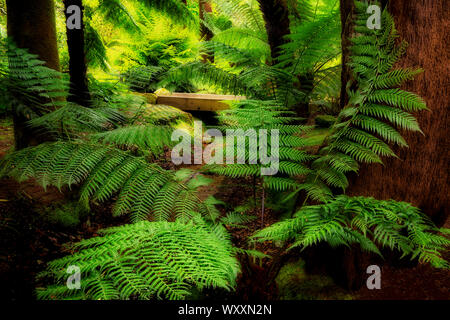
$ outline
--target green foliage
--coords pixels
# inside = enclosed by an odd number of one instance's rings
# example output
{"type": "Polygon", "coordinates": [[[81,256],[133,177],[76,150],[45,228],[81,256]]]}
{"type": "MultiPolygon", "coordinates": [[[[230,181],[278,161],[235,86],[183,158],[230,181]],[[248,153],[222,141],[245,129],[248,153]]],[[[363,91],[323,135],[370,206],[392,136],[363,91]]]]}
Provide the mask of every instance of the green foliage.
{"type": "Polygon", "coordinates": [[[85,209],[80,206],[78,202],[57,202],[48,207],[41,209],[43,210],[38,209],[43,218],[52,224],[62,227],[67,228],[72,228],[77,227],[80,223],[81,219],[85,217],[87,213],[85,209]]]}
{"type": "Polygon", "coordinates": [[[339,40],[340,34],[339,11],[337,6],[332,6],[327,14],[323,14],[310,19],[303,19],[302,22],[291,27],[291,34],[287,37],[289,41],[281,47],[283,52],[278,58],[278,68],[283,68],[293,75],[298,76],[313,71],[317,73],[329,62],[336,58],[340,55],[341,51],[339,40]]]}
{"type": "MultiPolygon", "coordinates": [[[[149,39],[143,44],[139,44],[136,48],[137,54],[133,53],[138,63],[138,66],[133,66],[122,75],[124,82],[129,85],[130,89],[140,92],[153,92],[160,88],[160,82],[169,70],[180,65],[182,61],[188,60],[192,57],[192,53],[189,47],[189,39],[176,37],[167,37],[163,39],[149,39]]],[[[190,81],[169,82],[164,83],[166,88],[174,91],[187,92],[194,92],[195,90],[190,81]]]]}
{"type": "Polygon", "coordinates": [[[418,209],[407,203],[392,201],[383,201],[362,197],[350,197],[342,195],[321,205],[309,206],[304,206],[295,214],[294,218],[285,220],[260,231],[253,235],[253,239],[257,241],[284,241],[294,240],[288,250],[296,247],[305,248],[324,242],[333,247],[340,246],[349,246],[357,243],[363,250],[381,255],[380,248],[386,247],[392,250],[398,250],[403,257],[410,255],[411,259],[418,258],[421,263],[429,263],[435,267],[441,267],[450,268],[449,263],[442,258],[442,254],[450,244],[450,240],[439,234],[440,230],[448,234],[448,230],[436,228],[429,218],[418,209]]]}
{"type": "Polygon", "coordinates": [[[185,224],[178,222],[143,222],[102,230],[102,236],[85,240],[72,246],[75,253],[49,263],[48,270],[42,274],[57,284],[37,291],[38,299],[85,299],[100,300],[123,299],[183,299],[188,298],[193,287],[201,290],[209,287],[231,289],[235,286],[236,277],[239,267],[231,242],[224,230],[217,230],[221,227],[210,227],[199,219],[194,223],[185,224]],[[78,266],[81,270],[81,290],[71,290],[67,288],[65,281],[67,267],[72,265],[78,266]]]}
{"type": "MultiPolygon", "coordinates": [[[[98,6],[94,9],[99,11],[104,19],[109,22],[114,23],[114,27],[125,28],[128,32],[139,31],[137,23],[128,9],[121,0],[99,0],[98,6]]],[[[93,8],[88,8],[86,15],[88,18],[92,19],[92,14],[93,8]]]]}
{"type": "Polygon", "coordinates": [[[165,125],[176,123],[180,121],[183,121],[187,123],[192,123],[192,116],[188,113],[184,112],[177,108],[165,105],[155,105],[150,108],[144,111],[142,115],[147,123],[165,125]]]}
{"type": "Polygon", "coordinates": [[[114,130],[95,134],[90,136],[93,140],[125,147],[130,148],[137,148],[144,151],[145,153],[155,157],[164,154],[164,146],[169,147],[173,146],[175,144],[171,140],[173,128],[168,126],[165,127],[161,126],[145,126],[141,125],[137,126],[121,127],[114,130]]]}
{"type": "Polygon", "coordinates": [[[141,3],[148,8],[156,10],[161,13],[166,15],[172,19],[176,22],[189,26],[194,27],[195,23],[197,20],[191,11],[181,1],[177,0],[137,0],[141,3]]]}
{"type": "MultiPolygon", "coordinates": [[[[200,51],[203,55],[207,54],[214,57],[214,63],[202,63],[190,62],[170,71],[161,84],[191,81],[196,87],[216,92],[240,95],[244,95],[251,99],[276,100],[279,105],[294,109],[296,104],[313,102],[311,100],[330,100],[329,94],[332,90],[324,90],[327,86],[327,80],[335,80],[339,78],[339,74],[334,72],[333,64],[340,53],[340,43],[339,13],[335,5],[317,15],[309,14],[297,19],[292,16],[292,33],[289,37],[287,44],[281,48],[282,53],[278,64],[272,65],[270,52],[265,25],[258,2],[253,0],[247,1],[228,0],[214,2],[219,13],[230,18],[233,24],[231,27],[222,28],[214,26],[214,23],[207,24],[214,33],[213,40],[201,43],[200,51]],[[301,79],[306,75],[313,80],[309,85],[301,79]],[[320,85],[322,90],[315,90],[320,85]]],[[[334,90],[331,94],[336,95],[339,90],[334,90]]],[[[303,4],[298,6],[304,8],[303,4]]]]}
{"type": "Polygon", "coordinates": [[[44,62],[38,60],[36,55],[31,54],[25,49],[17,48],[10,40],[6,39],[0,42],[0,80],[2,84],[0,88],[2,95],[0,103],[7,106],[8,111],[25,116],[29,121],[30,126],[44,130],[49,134],[60,137],[70,137],[75,136],[81,132],[90,132],[104,130],[108,125],[117,124],[124,121],[124,117],[114,108],[113,101],[114,97],[110,97],[111,103],[106,105],[95,99],[91,108],[83,107],[67,101],[69,83],[62,73],[46,67],[44,62]]]}
{"type": "Polygon", "coordinates": [[[327,186],[344,189],[349,185],[345,173],[358,171],[359,162],[370,163],[382,163],[382,157],[391,157],[396,155],[388,144],[394,144],[404,147],[408,145],[397,128],[421,132],[415,117],[409,112],[427,109],[424,100],[415,94],[394,88],[411,79],[419,70],[400,69],[391,71],[392,67],[404,52],[406,46],[404,42],[395,45],[398,35],[391,15],[385,10],[382,15],[382,30],[369,30],[365,24],[368,18],[366,11],[367,5],[357,1],[358,17],[355,22],[359,34],[352,39],[350,63],[354,76],[356,90],[349,92],[350,98],[349,102],[339,114],[319,152],[320,157],[312,163],[313,174],[307,176],[307,182],[315,187],[308,192],[310,197],[324,202],[331,193],[327,186]]]}
{"type": "MultiPolygon", "coordinates": [[[[441,255],[450,242],[438,232],[449,233],[446,229],[439,230],[417,209],[406,203],[342,196],[334,198],[332,189],[347,189],[346,173],[358,171],[359,163],[382,163],[382,157],[396,156],[389,145],[408,146],[399,130],[421,131],[413,113],[426,108],[423,98],[397,88],[422,70],[392,69],[407,48],[404,42],[399,43],[393,20],[387,11],[383,12],[382,30],[369,30],[365,25],[367,19],[366,4],[357,1],[356,35],[352,40],[350,64],[355,82],[347,84],[350,100],[342,111],[338,105],[340,89],[340,23],[336,0],[321,0],[313,8],[307,0],[289,1],[291,31],[277,58],[271,56],[262,14],[257,0],[215,0],[215,13],[206,15],[205,25],[214,33],[213,39],[194,48],[191,35],[182,26],[194,27],[197,42],[198,22],[191,9],[178,0],[162,1],[140,1],[100,0],[95,8],[88,2],[85,14],[87,58],[88,66],[108,71],[112,65],[120,70],[121,79],[110,82],[91,79],[92,106],[87,108],[67,102],[68,84],[63,74],[47,68],[35,56],[0,38],[0,110],[7,108],[26,115],[30,125],[59,140],[13,152],[0,160],[0,177],[10,177],[22,181],[32,178],[44,187],[55,186],[61,190],[74,187],[80,198],[80,208],[88,209],[90,204],[114,200],[113,215],[128,215],[134,224],[103,230],[103,236],[85,240],[73,246],[74,254],[51,262],[43,278],[57,285],[37,291],[40,299],[188,299],[191,292],[209,287],[233,289],[239,268],[235,255],[241,253],[260,258],[268,257],[258,251],[233,248],[224,226],[243,227],[256,217],[243,214],[248,210],[237,208],[223,217],[216,206],[224,203],[211,196],[202,202],[197,195],[197,189],[210,183],[210,179],[189,170],[168,171],[148,162],[172,146],[171,131],[176,122],[193,120],[186,113],[167,106],[150,106],[142,96],[124,94],[126,87],[140,92],[151,92],[163,86],[170,90],[194,92],[197,88],[213,92],[244,95],[249,99],[237,103],[220,115],[220,130],[241,129],[245,140],[233,150],[236,164],[207,166],[210,172],[227,176],[261,178],[262,188],[277,194],[284,201],[274,205],[287,211],[285,203],[301,191],[307,194],[304,205],[313,200],[325,204],[303,207],[292,218],[255,233],[255,241],[294,241],[291,246],[304,248],[323,242],[335,246],[359,244],[361,248],[381,255],[381,248],[386,247],[438,267],[450,267],[441,255]],[[274,176],[261,176],[261,169],[268,165],[257,162],[261,140],[257,130],[268,130],[268,156],[279,150],[274,160],[279,160],[279,173],[274,176]],[[76,264],[82,269],[82,290],[69,290],[64,284],[65,268],[76,264]],[[330,115],[316,117],[316,128],[299,124],[304,120],[293,111],[300,107],[330,115]],[[159,30],[167,21],[151,14],[154,10],[168,16],[181,27],[170,35],[159,30]],[[128,43],[119,31],[110,31],[104,22],[120,27],[130,34],[133,43],[128,43]],[[214,61],[196,61],[205,54],[214,56],[214,61]],[[272,143],[272,135],[278,134],[279,148],[272,143]],[[108,59],[113,47],[118,49],[114,59],[108,59]],[[257,150],[253,159],[249,150],[257,150]]],[[[70,225],[77,222],[62,209],[53,211],[51,218],[70,225]]]]}
{"type": "Polygon", "coordinates": [[[276,279],[279,297],[280,300],[351,300],[352,296],[346,291],[334,283],[333,279],[328,276],[320,274],[308,274],[305,269],[305,261],[301,260],[286,263],[281,269],[276,279]]]}
{"type": "Polygon", "coordinates": [[[336,122],[336,118],[332,116],[328,115],[320,115],[315,118],[315,123],[318,127],[327,128],[328,128],[336,122]]]}
{"type": "Polygon", "coordinates": [[[86,62],[89,67],[95,68],[99,68],[105,72],[109,70],[108,60],[107,55],[107,49],[101,36],[97,30],[92,27],[91,23],[87,20],[85,23],[85,35],[86,57],[86,62]]]}
{"type": "Polygon", "coordinates": [[[135,222],[150,218],[160,221],[175,217],[182,220],[189,220],[194,211],[204,211],[203,205],[196,195],[196,188],[200,186],[198,182],[199,177],[189,177],[183,181],[179,180],[173,172],[164,170],[155,164],[148,164],[144,158],[134,156],[127,152],[115,149],[111,147],[87,143],[82,141],[76,142],[59,141],[52,143],[45,143],[35,147],[30,147],[13,153],[2,159],[0,166],[0,176],[12,177],[20,182],[34,177],[38,183],[44,187],[52,185],[60,189],[65,186],[81,185],[80,196],[80,202],[84,207],[89,208],[89,201],[103,202],[118,194],[118,198],[113,209],[113,215],[131,214],[130,219],[135,222]]]}
{"type": "Polygon", "coordinates": [[[259,3],[255,0],[246,1],[228,0],[215,0],[211,1],[216,5],[218,11],[230,18],[234,25],[240,28],[251,30],[265,34],[265,24],[262,15],[261,11],[259,9],[259,3]]]}
{"type": "Polygon", "coordinates": [[[39,128],[41,130],[45,130],[46,133],[51,134],[57,137],[75,137],[90,132],[96,132],[104,130],[110,125],[119,123],[124,120],[123,116],[116,110],[108,107],[102,108],[91,108],[85,107],[68,102],[65,102],[66,105],[59,108],[42,116],[31,119],[28,123],[31,127],[39,128]]]}

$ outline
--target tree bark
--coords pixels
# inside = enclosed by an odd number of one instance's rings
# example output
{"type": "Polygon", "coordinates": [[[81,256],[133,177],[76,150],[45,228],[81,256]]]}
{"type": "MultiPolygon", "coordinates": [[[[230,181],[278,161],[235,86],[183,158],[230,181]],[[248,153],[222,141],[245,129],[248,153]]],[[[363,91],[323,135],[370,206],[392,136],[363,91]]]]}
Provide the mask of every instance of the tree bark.
{"type": "MultiPolygon", "coordinates": [[[[200,30],[200,38],[204,41],[210,41],[213,37],[213,33],[207,27],[204,23],[205,16],[207,13],[211,13],[212,11],[211,5],[208,0],[199,0],[199,8],[200,30]]],[[[214,56],[210,54],[207,54],[203,55],[203,62],[211,61],[209,62],[214,62],[214,56]]]]}
{"type": "Polygon", "coordinates": [[[70,16],[67,12],[67,8],[72,5],[78,6],[81,10],[81,29],[70,29],[66,28],[68,50],[69,54],[69,66],[70,82],[71,82],[68,100],[83,106],[89,106],[91,98],[88,86],[86,57],[85,52],[83,9],[82,0],[64,0],[66,20],[70,16]]]}
{"type": "Polygon", "coordinates": [[[264,18],[266,30],[267,32],[269,45],[271,50],[272,62],[275,62],[280,53],[279,47],[286,42],[285,36],[290,34],[289,14],[287,2],[286,0],[258,0],[264,18]]]}
{"type": "Polygon", "coordinates": [[[401,39],[405,40],[410,44],[404,57],[399,63],[398,67],[422,67],[425,72],[406,84],[401,88],[421,95],[424,98],[430,111],[423,111],[416,114],[418,121],[424,134],[404,132],[404,136],[409,145],[407,149],[395,149],[399,159],[390,158],[384,160],[384,166],[380,165],[362,166],[358,177],[351,183],[348,191],[349,195],[359,195],[372,196],[378,199],[390,199],[409,202],[420,208],[440,226],[448,219],[448,152],[449,148],[448,133],[448,103],[450,99],[450,92],[448,88],[450,70],[449,53],[447,45],[450,41],[450,34],[446,31],[450,26],[448,19],[449,10],[447,0],[419,0],[415,1],[397,0],[390,3],[389,8],[394,17],[401,39]]]}
{"type": "MultiPolygon", "coordinates": [[[[7,30],[8,36],[12,38],[18,47],[22,48],[26,48],[32,53],[38,55],[40,60],[45,61],[47,67],[60,71],[56,34],[55,13],[53,0],[7,0],[7,30]]],[[[29,120],[23,115],[13,112],[15,144],[17,150],[24,148],[28,146],[38,144],[43,137],[37,138],[36,134],[25,124],[29,120]]]]}

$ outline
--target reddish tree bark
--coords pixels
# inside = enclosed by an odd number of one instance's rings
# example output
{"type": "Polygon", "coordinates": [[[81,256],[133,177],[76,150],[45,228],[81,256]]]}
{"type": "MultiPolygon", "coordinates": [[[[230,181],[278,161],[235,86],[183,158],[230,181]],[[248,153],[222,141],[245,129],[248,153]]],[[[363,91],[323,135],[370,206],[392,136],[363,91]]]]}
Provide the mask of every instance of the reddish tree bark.
{"type": "Polygon", "coordinates": [[[30,52],[38,55],[41,60],[45,61],[48,67],[56,70],[60,69],[56,35],[55,13],[53,0],[7,0],[7,28],[8,36],[12,37],[18,47],[27,48],[30,52]]]}
{"type": "Polygon", "coordinates": [[[372,196],[379,199],[390,199],[409,202],[420,208],[438,224],[443,224],[448,217],[448,152],[449,148],[448,133],[448,104],[450,100],[449,83],[450,66],[448,44],[450,40],[450,34],[446,31],[450,26],[448,18],[449,12],[449,6],[446,0],[420,0],[415,1],[399,0],[390,2],[389,8],[394,17],[401,39],[405,40],[410,44],[405,55],[397,67],[422,67],[425,72],[403,86],[403,89],[419,94],[424,98],[430,111],[422,111],[416,115],[424,135],[404,132],[404,136],[410,148],[395,150],[400,159],[386,158],[383,165],[362,166],[358,177],[353,180],[348,191],[349,195],[359,195],[372,196]]]}
{"type": "MultiPolygon", "coordinates": [[[[57,70],[60,70],[56,33],[55,12],[53,0],[7,0],[7,30],[8,36],[12,38],[18,47],[22,48],[26,48],[32,53],[38,55],[40,60],[45,61],[47,67],[57,70]]],[[[17,150],[39,143],[44,137],[36,135],[25,123],[29,120],[24,115],[13,112],[15,143],[17,150]]]]}

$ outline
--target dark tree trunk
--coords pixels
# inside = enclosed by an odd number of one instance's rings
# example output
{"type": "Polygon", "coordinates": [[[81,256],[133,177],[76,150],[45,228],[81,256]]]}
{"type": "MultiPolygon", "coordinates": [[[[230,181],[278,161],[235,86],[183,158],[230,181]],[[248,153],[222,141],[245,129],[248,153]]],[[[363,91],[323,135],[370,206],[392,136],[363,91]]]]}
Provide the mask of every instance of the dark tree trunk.
{"type": "Polygon", "coordinates": [[[311,95],[314,85],[314,72],[308,72],[298,77],[298,81],[297,88],[305,94],[305,99],[294,106],[294,110],[298,116],[296,117],[305,118],[301,121],[307,122],[311,120],[311,114],[309,108],[310,95],[311,95]]]}
{"type": "MultiPolygon", "coordinates": [[[[204,41],[210,41],[213,37],[213,33],[208,29],[204,23],[205,16],[207,13],[211,13],[212,11],[211,5],[208,0],[199,0],[199,8],[200,30],[200,38],[204,41]]],[[[214,56],[210,54],[206,54],[202,57],[204,62],[208,61],[213,62],[214,60],[214,56]]]]}
{"type": "MultiPolygon", "coordinates": [[[[55,13],[53,0],[7,0],[7,28],[8,36],[12,38],[18,47],[22,48],[26,48],[32,53],[38,55],[40,59],[46,62],[46,66],[56,70],[60,70],[56,36],[55,13]]],[[[36,134],[26,125],[27,118],[23,115],[13,112],[15,143],[17,150],[39,143],[42,137],[37,138],[36,134]]]]}
{"type": "Polygon", "coordinates": [[[264,19],[270,47],[271,51],[272,61],[275,62],[280,53],[279,48],[282,44],[286,43],[285,35],[291,34],[290,33],[289,14],[287,2],[286,0],[258,0],[264,19]]]}
{"type": "Polygon", "coordinates": [[[83,106],[89,106],[91,97],[88,86],[87,73],[87,68],[85,56],[84,25],[82,0],[64,0],[66,20],[69,16],[67,12],[67,8],[72,5],[78,6],[81,10],[81,29],[70,29],[66,28],[68,50],[69,54],[69,67],[70,81],[71,83],[68,101],[74,102],[83,106]]]}

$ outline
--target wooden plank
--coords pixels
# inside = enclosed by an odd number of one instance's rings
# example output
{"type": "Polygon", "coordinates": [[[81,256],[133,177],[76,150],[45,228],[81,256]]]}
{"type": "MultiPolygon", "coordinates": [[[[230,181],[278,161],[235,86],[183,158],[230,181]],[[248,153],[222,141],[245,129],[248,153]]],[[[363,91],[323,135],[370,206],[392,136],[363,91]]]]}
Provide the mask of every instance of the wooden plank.
{"type": "Polygon", "coordinates": [[[223,95],[205,94],[183,93],[171,93],[173,94],[162,95],[158,95],[156,103],[161,104],[172,106],[180,109],[186,111],[217,111],[229,109],[229,105],[222,101],[237,101],[247,99],[243,96],[223,95]]]}

